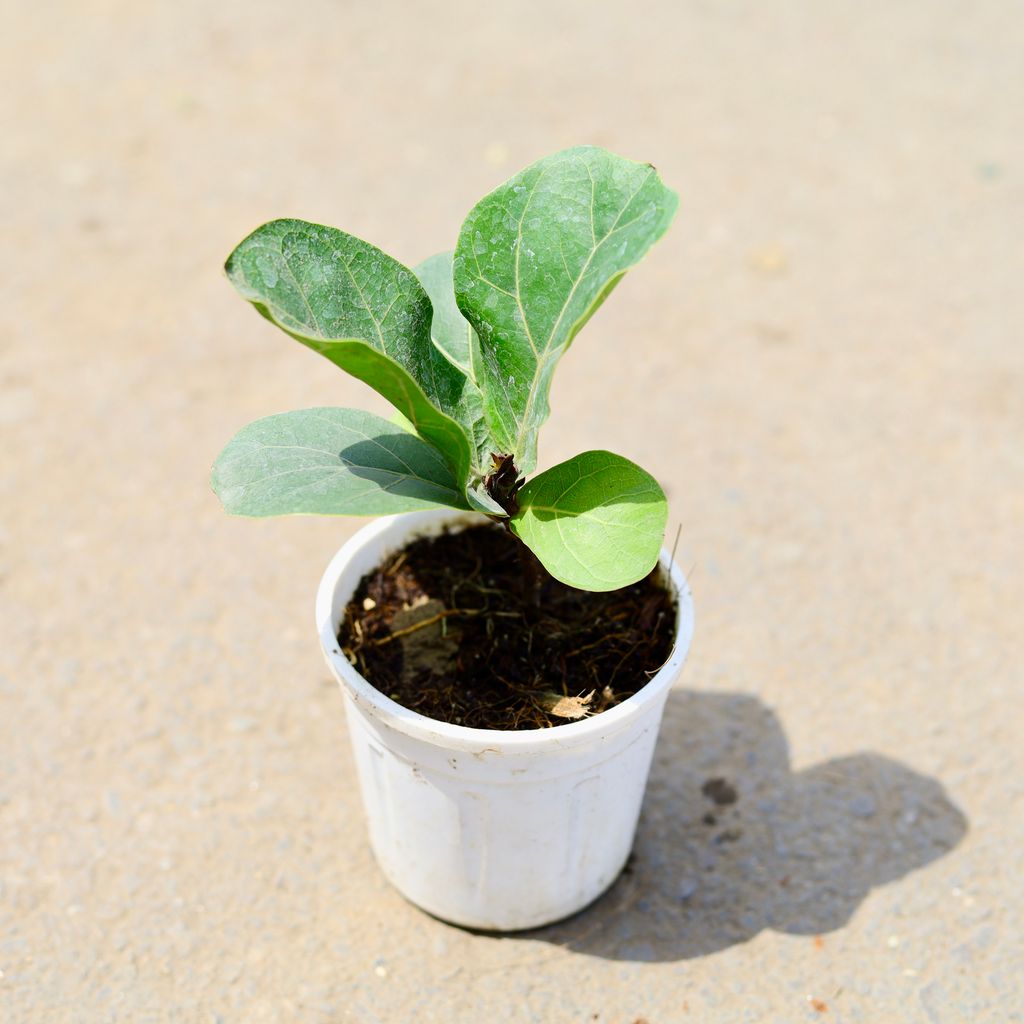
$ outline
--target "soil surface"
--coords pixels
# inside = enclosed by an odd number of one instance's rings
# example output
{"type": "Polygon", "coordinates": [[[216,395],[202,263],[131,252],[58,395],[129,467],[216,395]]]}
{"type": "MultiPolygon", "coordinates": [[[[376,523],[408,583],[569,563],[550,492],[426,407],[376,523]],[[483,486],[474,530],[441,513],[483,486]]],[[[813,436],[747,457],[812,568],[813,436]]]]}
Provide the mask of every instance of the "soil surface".
{"type": "Polygon", "coordinates": [[[655,572],[632,586],[603,594],[572,589],[549,576],[526,549],[501,526],[489,524],[415,540],[362,580],[339,628],[339,640],[350,661],[376,688],[404,706],[432,718],[469,727],[508,730],[538,728],[562,724],[606,710],[639,691],[667,660],[673,645],[675,617],[674,601],[655,572]]]}

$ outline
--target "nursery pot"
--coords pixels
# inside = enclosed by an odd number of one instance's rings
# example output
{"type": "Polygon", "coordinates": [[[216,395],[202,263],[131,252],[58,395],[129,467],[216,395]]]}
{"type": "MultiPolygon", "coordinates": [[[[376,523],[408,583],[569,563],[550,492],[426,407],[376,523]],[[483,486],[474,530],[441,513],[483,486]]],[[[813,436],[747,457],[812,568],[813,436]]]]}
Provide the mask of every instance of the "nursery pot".
{"type": "Polygon", "coordinates": [[[416,537],[479,522],[479,516],[439,510],[382,518],[363,528],[337,553],[326,570],[317,595],[316,620],[326,659],[344,691],[350,734],[373,849],[383,872],[407,899],[438,918],[477,929],[508,931],[537,927],[573,914],[601,895],[620,873],[631,849],[659,725],[668,691],[679,673],[693,634],[692,598],[684,576],[663,549],[659,564],[677,605],[674,648],[667,662],[632,698],[593,717],[549,728],[513,731],[475,729],[436,721],[403,707],[376,690],[346,659],[337,640],[338,625],[361,579],[416,537]]]}

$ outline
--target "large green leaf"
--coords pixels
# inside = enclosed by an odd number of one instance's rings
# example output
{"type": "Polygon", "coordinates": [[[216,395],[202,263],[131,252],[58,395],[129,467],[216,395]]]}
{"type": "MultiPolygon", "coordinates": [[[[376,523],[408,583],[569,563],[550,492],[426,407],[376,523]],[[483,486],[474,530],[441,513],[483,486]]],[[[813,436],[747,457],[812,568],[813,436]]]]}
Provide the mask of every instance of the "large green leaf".
{"type": "Polygon", "coordinates": [[[238,291],[265,316],[292,336],[377,390],[414,424],[419,433],[438,447],[454,469],[461,485],[468,478],[471,459],[469,438],[457,420],[467,378],[430,342],[431,302],[412,271],[373,246],[340,230],[289,218],[266,223],[241,242],[228,259],[225,270],[238,291]]]}
{"type": "Polygon", "coordinates": [[[431,325],[431,337],[435,345],[449,361],[467,378],[454,416],[469,432],[474,451],[473,470],[478,477],[489,469],[489,454],[498,450],[491,438],[484,414],[480,382],[483,372],[479,338],[456,304],[453,286],[452,265],[453,253],[447,252],[430,257],[415,268],[415,272],[430,299],[433,309],[431,325]]]}
{"type": "Polygon", "coordinates": [[[294,514],[378,515],[438,507],[468,508],[465,497],[451,470],[438,451],[422,439],[399,426],[369,413],[350,409],[315,408],[266,417],[244,427],[221,452],[212,472],[212,485],[228,513],[251,516],[294,514]]]}
{"type": "Polygon", "coordinates": [[[514,454],[520,471],[530,473],[536,464],[536,433],[549,414],[548,395],[554,367],[578,331],[628,269],[639,261],[670,224],[677,206],[677,195],[663,185],[652,166],[629,161],[593,146],[567,150],[533,164],[480,201],[470,213],[461,230],[454,258],[454,288],[458,305],[479,335],[483,359],[481,386],[490,431],[505,453],[514,454]]]}
{"type": "Polygon", "coordinates": [[[582,453],[534,477],[518,493],[519,512],[511,519],[511,530],[530,548],[552,576],[571,586],[592,591],[613,591],[642,579],[656,565],[667,520],[667,502],[659,485],[650,474],[621,456],[601,450],[582,453]]]}

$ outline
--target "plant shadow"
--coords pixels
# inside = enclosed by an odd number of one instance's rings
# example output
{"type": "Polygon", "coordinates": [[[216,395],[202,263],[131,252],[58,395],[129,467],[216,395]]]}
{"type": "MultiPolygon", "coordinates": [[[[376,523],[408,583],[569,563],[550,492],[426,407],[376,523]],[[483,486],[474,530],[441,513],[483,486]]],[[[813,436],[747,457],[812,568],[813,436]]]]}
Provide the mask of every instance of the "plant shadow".
{"type": "Polygon", "coordinates": [[[605,896],[571,919],[530,932],[530,937],[609,959],[632,961],[673,961],[705,955],[751,939],[764,929],[811,936],[844,926],[872,888],[896,880],[950,852],[965,836],[969,823],[938,782],[880,754],[859,753],[796,772],[790,770],[788,744],[777,717],[752,696],[675,691],[669,697],[633,854],[625,871],[605,896]]]}
{"type": "Polygon", "coordinates": [[[398,430],[394,433],[383,434],[350,444],[336,454],[339,461],[352,476],[368,479],[392,494],[416,498],[458,507],[460,495],[452,473],[439,452],[416,435],[398,430]]]}

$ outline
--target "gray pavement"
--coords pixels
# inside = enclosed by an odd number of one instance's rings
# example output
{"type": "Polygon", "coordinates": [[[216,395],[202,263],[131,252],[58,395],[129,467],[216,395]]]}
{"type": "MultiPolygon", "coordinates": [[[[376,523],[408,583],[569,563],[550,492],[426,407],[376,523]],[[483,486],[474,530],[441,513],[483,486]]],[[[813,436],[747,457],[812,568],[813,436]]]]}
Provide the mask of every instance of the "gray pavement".
{"type": "Polygon", "coordinates": [[[145,3],[43,0],[9,7],[0,38],[4,249],[0,260],[0,543],[0,1020],[26,1024],[73,1022],[545,1022],[1001,1022],[1021,1020],[1022,678],[1024,582],[1024,248],[1024,12],[1014,3],[560,3],[145,3]],[[677,226],[588,325],[559,369],[540,457],[546,466],[585,448],[609,447],[642,463],[666,484],[699,619],[692,656],[668,710],[631,870],[600,904],[571,921],[524,937],[469,935],[412,909],[379,877],[365,840],[339,696],[322,665],[312,624],[312,596],[323,566],[357,521],[233,521],[222,515],[206,483],[209,464],[232,431],[258,415],[324,403],[385,409],[376,396],[259,320],[220,277],[221,260],[244,233],[273,216],[295,215],[344,227],[410,263],[452,245],[463,213],[486,190],[537,156],[585,141],[653,162],[683,197],[677,226]],[[711,777],[727,777],[740,799],[717,809],[700,789],[711,777]]]}

